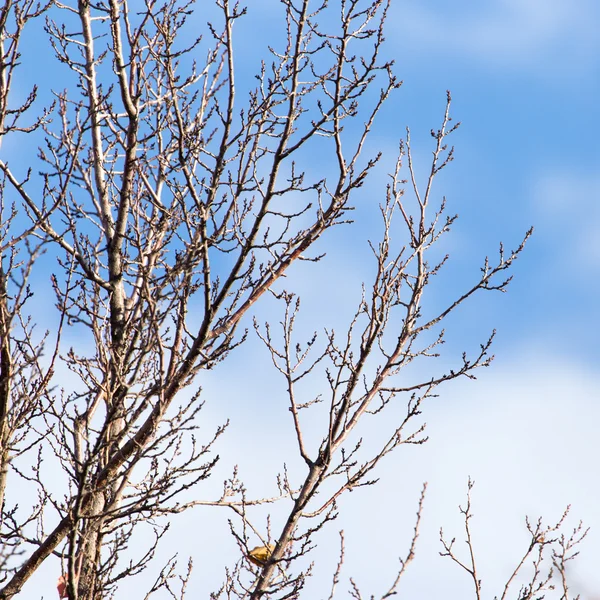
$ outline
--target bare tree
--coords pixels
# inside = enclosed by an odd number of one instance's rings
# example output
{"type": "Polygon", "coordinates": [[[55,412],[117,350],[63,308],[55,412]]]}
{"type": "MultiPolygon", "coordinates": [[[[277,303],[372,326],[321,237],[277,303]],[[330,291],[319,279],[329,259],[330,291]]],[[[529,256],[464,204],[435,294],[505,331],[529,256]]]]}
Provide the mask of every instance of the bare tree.
{"type": "MultiPolygon", "coordinates": [[[[35,168],[5,156],[0,160],[2,209],[0,289],[0,459],[2,600],[14,597],[43,562],[52,556],[61,558],[60,596],[84,600],[112,597],[122,579],[139,574],[151,563],[166,527],[160,519],[198,505],[223,506],[235,512],[231,527],[243,557],[228,571],[223,586],[212,598],[298,598],[311,569],[298,560],[310,552],[321,529],[336,516],[342,493],[371,483],[377,463],[400,445],[424,443],[423,426],[412,424],[440,385],[490,364],[491,336],[472,357],[464,354],[454,369],[408,383],[398,375],[417,359],[434,357],[444,338],[441,321],[479,291],[504,291],[511,278],[505,276],[531,232],[516,249],[484,263],[473,284],[434,315],[422,309],[426,288],[448,259],[430,263],[431,250],[457,219],[432,194],[433,179],[453,158],[449,93],[441,126],[433,132],[433,158],[423,186],[417,181],[408,134],[381,198],[382,238],[371,246],[375,268],[346,332],[298,338],[294,326],[300,306],[292,277],[281,283],[294,261],[321,261],[311,246],[333,227],[350,222],[354,198],[381,156],[363,156],[363,148],[379,110],[400,84],[382,50],[388,3],[383,0],[346,0],[336,7],[302,0],[281,0],[286,39],[261,63],[252,86],[238,71],[234,28],[247,10],[226,0],[215,0],[205,39],[194,34],[204,9],[178,0],[54,2],[46,7],[29,0],[6,1],[0,16],[1,66],[0,133],[39,147],[35,168]],[[249,498],[235,472],[218,499],[180,500],[210,474],[217,460],[213,450],[227,423],[200,441],[202,373],[228,358],[244,341],[252,309],[266,294],[276,297],[282,305],[281,332],[255,320],[254,327],[286,384],[298,452],[307,468],[300,482],[281,476],[278,497],[249,498]],[[19,43],[28,30],[39,36],[41,17],[65,87],[32,92],[20,105],[11,105],[11,86],[21,67],[19,43]],[[57,324],[46,337],[37,334],[26,302],[32,294],[27,284],[43,250],[50,255],[57,324]],[[390,437],[374,441],[379,447],[367,457],[352,435],[367,415],[383,416],[392,404],[406,409],[390,437]],[[282,531],[266,534],[251,521],[253,505],[289,500],[290,512],[282,531]],[[6,489],[16,477],[28,482],[37,497],[27,515],[7,500],[6,489]],[[153,529],[156,542],[136,555],[128,553],[134,531],[145,525],[153,529]],[[323,438],[315,448],[307,443],[303,428],[311,414],[323,415],[323,438]],[[312,174],[305,165],[313,151],[332,158],[326,174],[312,174]],[[320,395],[305,402],[298,388],[308,379],[319,382],[320,395]],[[65,481],[51,485],[43,471],[49,460],[60,467],[65,481]],[[262,541],[252,550],[249,531],[262,541]]],[[[180,579],[171,561],[161,571],[145,597],[160,591],[183,598],[192,565],[180,579]]],[[[391,597],[414,554],[423,502],[421,498],[413,541],[385,597],[391,597]]],[[[343,563],[343,547],[329,597],[334,598],[343,563]]]]}
{"type": "MultiPolygon", "coordinates": [[[[549,592],[556,591],[560,600],[579,600],[580,596],[574,596],[570,593],[566,572],[567,564],[579,555],[578,545],[585,539],[589,531],[581,522],[567,535],[563,532],[565,521],[570,511],[569,505],[559,520],[554,525],[544,525],[541,517],[534,523],[527,518],[526,525],[530,538],[529,544],[507,581],[500,595],[494,596],[495,600],[506,600],[513,597],[519,600],[532,600],[536,598],[545,598],[549,592]],[[521,584],[516,596],[512,595],[519,577],[527,582],[521,584]]],[[[466,572],[472,580],[476,599],[482,598],[482,582],[477,573],[476,549],[472,538],[470,521],[473,517],[471,502],[471,493],[475,482],[469,479],[466,506],[459,509],[464,519],[466,545],[468,554],[466,560],[460,558],[454,548],[455,538],[448,542],[441,528],[440,539],[444,550],[439,555],[449,558],[466,572]]]]}

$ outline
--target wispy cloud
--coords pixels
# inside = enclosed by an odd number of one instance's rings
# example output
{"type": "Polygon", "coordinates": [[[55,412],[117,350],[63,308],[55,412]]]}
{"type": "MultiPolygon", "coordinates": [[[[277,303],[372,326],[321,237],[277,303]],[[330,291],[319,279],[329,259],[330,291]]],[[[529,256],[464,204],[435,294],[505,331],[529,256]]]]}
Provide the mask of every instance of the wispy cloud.
{"type": "Polygon", "coordinates": [[[561,253],[569,261],[571,271],[576,265],[585,270],[600,268],[600,175],[580,170],[567,169],[560,171],[552,171],[538,175],[534,181],[532,195],[536,221],[551,234],[555,243],[560,240],[570,251],[561,253]]]}
{"type": "Polygon", "coordinates": [[[567,69],[575,71],[596,58],[599,44],[595,29],[599,17],[597,4],[584,0],[574,4],[564,0],[495,0],[484,3],[472,3],[464,1],[452,4],[450,9],[437,3],[423,3],[416,0],[410,0],[399,5],[394,21],[401,35],[397,38],[404,46],[407,42],[434,52],[444,51],[467,56],[478,61],[492,62],[497,66],[521,67],[527,69],[542,67],[544,72],[567,69]]]}

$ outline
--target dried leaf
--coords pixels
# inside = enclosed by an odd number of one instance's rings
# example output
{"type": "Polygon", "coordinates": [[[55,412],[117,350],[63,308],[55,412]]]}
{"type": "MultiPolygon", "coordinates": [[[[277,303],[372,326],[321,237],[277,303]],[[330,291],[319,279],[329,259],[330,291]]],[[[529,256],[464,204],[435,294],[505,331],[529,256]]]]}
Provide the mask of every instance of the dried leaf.
{"type": "Polygon", "coordinates": [[[68,597],[67,586],[67,577],[66,575],[62,575],[58,578],[57,585],[57,590],[59,594],[59,599],[69,598],[68,597]]]}

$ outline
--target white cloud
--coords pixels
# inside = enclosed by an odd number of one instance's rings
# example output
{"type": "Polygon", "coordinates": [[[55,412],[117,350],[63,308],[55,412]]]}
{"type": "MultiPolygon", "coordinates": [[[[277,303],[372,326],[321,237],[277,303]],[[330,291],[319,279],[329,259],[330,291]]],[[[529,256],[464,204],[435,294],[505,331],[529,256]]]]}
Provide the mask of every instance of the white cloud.
{"type": "MultiPolygon", "coordinates": [[[[541,516],[548,525],[558,520],[568,503],[573,505],[568,527],[582,519],[592,530],[572,568],[573,592],[591,598],[600,593],[600,577],[596,568],[594,548],[600,545],[600,522],[596,502],[600,489],[594,475],[600,446],[597,435],[600,412],[599,373],[558,354],[552,354],[532,344],[483,372],[479,381],[454,384],[441,390],[443,396],[424,407],[423,420],[427,422],[430,441],[423,446],[404,447],[383,461],[375,475],[381,478],[380,484],[345,495],[340,504],[340,517],[317,541],[315,574],[307,590],[307,596],[322,596],[330,583],[339,547],[338,530],[345,529],[347,555],[340,592],[346,590],[349,575],[356,580],[365,596],[383,593],[392,581],[398,558],[407,552],[421,484],[428,480],[429,486],[417,555],[400,590],[407,597],[443,597],[453,600],[471,595],[470,581],[458,567],[439,557],[439,526],[451,537],[457,537],[457,547],[464,551],[463,526],[457,505],[464,505],[467,479],[470,475],[477,483],[473,492],[473,529],[486,596],[497,594],[529,544],[525,526],[525,515],[535,519],[541,516]]],[[[283,390],[273,383],[270,370],[255,382],[249,372],[258,372],[258,352],[246,356],[248,373],[236,372],[236,377],[215,373],[220,394],[241,400],[231,429],[218,447],[224,462],[241,459],[242,473],[254,495],[266,487],[271,493],[273,474],[286,462],[296,482],[302,470],[293,458],[296,453],[283,390]],[[265,455],[259,453],[262,439],[271,450],[265,455]]],[[[386,429],[393,426],[394,414],[386,418],[367,420],[361,428],[365,448],[386,429]]],[[[277,535],[286,505],[270,506],[277,535]]],[[[309,437],[319,438],[319,420],[313,420],[309,437]]],[[[197,511],[195,517],[201,529],[207,516],[197,511]]],[[[209,398],[209,410],[218,410],[218,398],[209,398]]],[[[215,563],[210,573],[218,573],[221,566],[215,563]]],[[[219,560],[228,560],[224,550],[219,560]]]]}
{"type": "MultiPolygon", "coordinates": [[[[453,386],[423,412],[431,438],[425,446],[401,450],[383,465],[380,484],[347,499],[351,506],[342,505],[342,527],[365,547],[376,548],[376,554],[382,557],[370,578],[362,577],[372,587],[364,592],[380,591],[384,575],[388,579],[395,560],[408,547],[419,488],[423,481],[430,482],[417,555],[403,589],[407,597],[429,597],[462,598],[471,595],[469,578],[447,559],[439,558],[439,527],[443,526],[448,538],[456,536],[458,552],[465,553],[463,525],[457,506],[464,505],[467,479],[470,475],[476,483],[472,496],[474,517],[472,523],[480,573],[488,598],[498,593],[529,544],[524,521],[527,514],[534,520],[541,516],[547,524],[557,521],[568,504],[573,504],[567,527],[575,526],[580,519],[592,529],[572,567],[573,592],[590,598],[600,593],[600,578],[595,564],[596,550],[600,543],[600,523],[596,501],[600,488],[594,476],[600,446],[597,435],[597,424],[600,420],[598,372],[591,371],[560,356],[549,355],[533,347],[496,367],[478,382],[453,386]]],[[[349,550],[349,567],[362,571],[356,547],[349,550]]]]}

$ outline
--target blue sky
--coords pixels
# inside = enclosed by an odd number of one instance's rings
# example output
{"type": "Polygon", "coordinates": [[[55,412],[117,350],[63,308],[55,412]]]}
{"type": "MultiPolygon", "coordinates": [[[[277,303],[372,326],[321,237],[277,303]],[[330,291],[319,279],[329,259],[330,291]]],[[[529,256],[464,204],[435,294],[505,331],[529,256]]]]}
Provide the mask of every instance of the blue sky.
{"type": "MultiPolygon", "coordinates": [[[[591,2],[394,2],[386,41],[404,85],[383,111],[366,150],[384,150],[386,159],[374,179],[389,173],[399,138],[410,125],[417,157],[423,170],[431,150],[428,131],[439,124],[447,88],[453,93],[453,117],[463,123],[453,138],[457,159],[436,181],[436,193],[447,196],[451,211],[461,217],[446,243],[453,257],[444,281],[450,287],[472,280],[486,254],[493,256],[500,240],[513,249],[530,224],[537,230],[516,264],[508,294],[480,296],[450,321],[448,335],[449,352],[475,348],[492,328],[498,328],[493,367],[481,373],[478,381],[450,385],[425,413],[430,440],[424,447],[400,451],[382,466],[379,486],[350,495],[342,504],[340,522],[349,543],[346,574],[355,577],[366,594],[383,592],[408,541],[422,481],[430,482],[417,557],[404,583],[405,598],[466,598],[471,584],[461,571],[439,557],[438,527],[461,540],[462,528],[457,506],[464,502],[469,475],[477,482],[473,492],[475,537],[485,597],[497,595],[527,544],[524,516],[557,521],[567,504],[572,504],[570,526],[581,519],[593,528],[572,571],[573,591],[585,598],[600,598],[600,580],[595,563],[600,541],[596,458],[600,449],[595,425],[600,417],[598,328],[600,324],[600,154],[594,134],[600,88],[599,7],[591,2]]],[[[329,241],[328,261],[310,272],[303,297],[307,321],[330,323],[339,318],[340,306],[351,312],[360,281],[368,279],[369,265],[357,257],[365,230],[371,227],[373,200],[358,208],[354,232],[336,232],[329,241]],[[346,283],[331,283],[331,273],[347,273],[346,283]]],[[[266,437],[278,457],[261,459],[262,474],[278,467],[290,430],[280,430],[286,407],[269,405],[259,416],[269,424],[252,423],[252,408],[284,392],[277,382],[250,393],[244,387],[244,364],[250,377],[258,363],[241,354],[239,383],[231,379],[224,390],[219,381],[213,387],[241,404],[240,420],[232,425],[237,448],[251,448],[266,437]]],[[[321,592],[335,562],[337,538],[331,531],[317,555],[315,593],[321,592]]],[[[254,474],[256,460],[250,457],[241,469],[254,474]]]]}
{"type": "MultiPolygon", "coordinates": [[[[463,123],[453,138],[457,159],[439,176],[434,193],[448,197],[449,211],[461,217],[445,244],[453,259],[436,289],[442,294],[475,279],[485,254],[493,256],[501,239],[510,250],[532,224],[537,230],[514,267],[509,293],[481,295],[449,321],[444,361],[473,349],[496,327],[495,363],[475,381],[452,384],[424,412],[430,440],[424,447],[402,448],[380,467],[380,485],[348,495],[341,503],[341,518],[319,542],[312,597],[322,597],[336,560],[337,529],[345,528],[348,565],[339,592],[347,590],[347,576],[353,576],[366,595],[383,593],[386,584],[393,579],[396,557],[406,552],[422,481],[430,482],[417,556],[401,589],[407,598],[466,598],[470,592],[468,577],[439,557],[438,527],[461,540],[462,531],[457,506],[464,502],[468,476],[474,478],[474,527],[486,599],[496,595],[526,544],[524,516],[557,520],[567,504],[572,504],[572,524],[581,519],[593,528],[573,568],[573,591],[591,600],[600,598],[600,578],[597,567],[600,538],[597,424],[600,420],[600,283],[600,154],[596,134],[600,88],[600,5],[591,0],[501,0],[452,2],[407,0],[394,2],[388,25],[387,49],[404,84],[382,112],[365,151],[383,150],[384,159],[359,201],[355,225],[335,231],[323,244],[329,255],[321,264],[300,267],[291,274],[303,298],[303,323],[310,330],[340,324],[352,312],[370,270],[366,240],[377,228],[373,215],[405,126],[411,128],[416,159],[424,170],[432,147],[428,131],[440,123],[447,88],[453,93],[453,117],[463,123]],[[345,273],[344,279],[332,281],[332,273],[345,273]]],[[[219,449],[222,461],[207,494],[217,493],[234,464],[238,464],[252,496],[275,492],[274,476],[286,461],[294,466],[294,448],[282,381],[254,377],[268,362],[268,356],[254,340],[200,382],[205,389],[207,430],[234,412],[232,424],[219,449]]],[[[236,549],[227,531],[226,514],[197,510],[174,522],[169,551],[197,558],[190,596],[202,598],[219,586],[226,565],[236,561],[236,549]]],[[[248,19],[238,24],[242,68],[259,54],[261,39],[279,25],[279,1],[251,2],[248,19]]],[[[46,566],[21,596],[33,600],[54,576],[55,568],[46,566]]],[[[274,531],[286,512],[273,507],[274,531]]]]}

